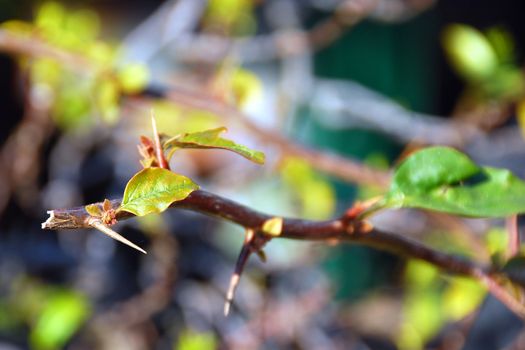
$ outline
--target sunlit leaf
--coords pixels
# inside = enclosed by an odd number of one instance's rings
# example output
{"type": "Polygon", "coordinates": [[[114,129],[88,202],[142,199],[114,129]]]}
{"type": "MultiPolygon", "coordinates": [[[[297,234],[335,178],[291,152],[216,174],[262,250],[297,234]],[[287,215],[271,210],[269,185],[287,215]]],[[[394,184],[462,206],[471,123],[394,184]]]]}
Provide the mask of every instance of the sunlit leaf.
{"type": "Polygon", "coordinates": [[[519,179],[507,170],[487,167],[479,168],[465,155],[455,150],[445,147],[432,147],[417,152],[410,156],[396,169],[391,187],[386,197],[386,205],[392,207],[410,207],[430,209],[460,215],[475,217],[502,217],[518,213],[525,212],[525,183],[519,179]]]}
{"type": "Polygon", "coordinates": [[[53,34],[56,34],[60,32],[64,22],[66,14],[63,6],[59,3],[54,1],[44,3],[37,12],[36,16],[35,21],[36,26],[53,34]]]}
{"type": "Polygon", "coordinates": [[[492,262],[496,265],[501,266],[504,260],[508,247],[509,237],[509,233],[505,230],[501,228],[491,228],[487,233],[484,238],[485,238],[486,247],[491,257],[492,262]]]}
{"type": "Polygon", "coordinates": [[[83,42],[85,45],[86,41],[94,40],[98,36],[100,27],[100,23],[98,15],[94,12],[90,10],[85,9],[81,9],[67,15],[65,19],[64,30],[72,34],[82,42],[83,42]]]}
{"type": "Polygon", "coordinates": [[[213,333],[205,332],[198,332],[186,330],[180,334],[178,342],[174,345],[174,349],[183,350],[190,350],[213,349],[217,349],[217,341],[213,333]]]}
{"type": "Polygon", "coordinates": [[[443,324],[443,316],[441,310],[439,290],[432,289],[405,296],[405,303],[403,311],[404,320],[397,341],[400,348],[405,349],[416,349],[421,348],[428,339],[436,334],[443,324]]]}
{"type": "Polygon", "coordinates": [[[122,91],[129,94],[133,94],[139,92],[145,88],[149,80],[149,71],[147,67],[142,64],[134,63],[132,64],[128,64],[118,71],[117,76],[119,82],[121,86],[122,91]]]}
{"type": "Polygon", "coordinates": [[[62,89],[58,95],[57,95],[55,104],[53,107],[53,116],[57,124],[64,130],[77,130],[87,126],[93,122],[89,115],[90,109],[90,102],[87,90],[82,87],[70,84],[67,89],[62,89]]]}
{"type": "Polygon", "coordinates": [[[238,68],[232,72],[231,81],[231,86],[236,102],[241,106],[243,106],[250,101],[255,99],[261,95],[262,88],[261,83],[258,77],[253,73],[245,69],[238,68]]]}
{"type": "Polygon", "coordinates": [[[498,64],[496,55],[490,43],[481,32],[470,26],[459,24],[452,24],[447,27],[443,35],[443,43],[447,54],[454,68],[463,76],[467,79],[477,81],[489,77],[494,71],[498,64]]]}
{"type": "Polygon", "coordinates": [[[446,317],[451,320],[456,321],[466,316],[475,310],[482,301],[486,293],[485,289],[477,282],[471,279],[455,277],[447,287],[444,293],[442,307],[446,317]]]}
{"type": "Polygon", "coordinates": [[[439,276],[439,270],[434,266],[428,263],[422,261],[416,260],[409,260],[405,269],[405,281],[410,288],[422,289],[434,284],[439,276]]]}
{"type": "Polygon", "coordinates": [[[174,137],[166,141],[163,146],[166,149],[175,147],[179,148],[224,149],[234,152],[258,164],[263,164],[265,160],[265,156],[262,152],[253,150],[245,146],[236,143],[230,140],[220,137],[220,134],[227,130],[221,126],[220,128],[213,129],[200,132],[182,134],[174,137]]]}
{"type": "Polygon", "coordinates": [[[287,158],[283,163],[281,169],[281,173],[285,186],[292,191],[294,195],[298,200],[301,208],[302,216],[312,219],[326,219],[332,215],[335,208],[336,201],[335,192],[333,188],[328,181],[315,172],[311,165],[302,159],[298,158],[287,158]]]}
{"type": "Polygon", "coordinates": [[[501,27],[493,27],[488,29],[485,33],[486,38],[490,43],[500,63],[512,63],[515,58],[515,46],[514,41],[511,35],[508,31],[501,27]]]}
{"type": "Polygon", "coordinates": [[[209,0],[204,19],[205,23],[211,26],[225,28],[238,34],[248,34],[254,32],[256,24],[253,15],[253,6],[254,2],[251,0],[209,0]]]}
{"type": "Polygon", "coordinates": [[[30,338],[33,348],[38,349],[55,349],[62,348],[89,316],[90,306],[86,297],[76,292],[66,290],[53,293],[44,301],[45,305],[36,322],[31,331],[30,338]]]}
{"type": "Polygon", "coordinates": [[[34,26],[30,23],[18,20],[9,20],[4,22],[0,23],[0,28],[9,32],[15,34],[22,36],[27,36],[34,32],[34,26]]]}
{"type": "Polygon", "coordinates": [[[261,96],[262,89],[260,80],[255,74],[248,70],[234,64],[234,62],[226,61],[218,70],[218,71],[214,78],[210,87],[211,91],[214,95],[230,104],[234,104],[243,107],[249,102],[255,100],[261,96]]]}
{"type": "Polygon", "coordinates": [[[90,59],[102,65],[109,66],[117,57],[117,50],[108,44],[102,41],[93,41],[85,47],[85,55],[90,59]]]}
{"type": "Polygon", "coordinates": [[[114,80],[109,79],[105,79],[98,82],[94,88],[95,100],[99,111],[102,118],[107,124],[111,125],[115,124],[118,120],[119,116],[119,104],[120,92],[119,88],[117,84],[114,80]]]}
{"type": "Polygon", "coordinates": [[[134,214],[138,216],[143,216],[152,213],[159,213],[165,210],[174,202],[179,201],[187,197],[190,193],[199,188],[192,180],[184,176],[176,174],[166,169],[158,168],[147,168],[142,170],[132,177],[126,186],[122,202],[119,211],[126,211],[134,214]]]}

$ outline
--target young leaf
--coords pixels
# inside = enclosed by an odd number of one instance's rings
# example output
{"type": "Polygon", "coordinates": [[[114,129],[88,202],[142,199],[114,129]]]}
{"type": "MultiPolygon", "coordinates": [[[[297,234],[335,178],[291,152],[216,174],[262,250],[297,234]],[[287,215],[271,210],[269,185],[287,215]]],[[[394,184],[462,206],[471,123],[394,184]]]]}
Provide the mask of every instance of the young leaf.
{"type": "Polygon", "coordinates": [[[259,151],[256,151],[227,139],[220,137],[221,133],[227,130],[224,126],[219,128],[199,132],[187,133],[173,137],[166,141],[163,146],[167,149],[175,147],[182,148],[219,149],[225,149],[236,153],[246,158],[247,159],[259,164],[263,164],[265,160],[265,154],[259,151]]]}
{"type": "Polygon", "coordinates": [[[407,158],[396,170],[390,189],[386,197],[387,206],[394,207],[412,207],[430,209],[460,215],[475,217],[502,217],[518,213],[525,212],[525,183],[519,179],[507,170],[487,167],[483,168],[478,167],[465,155],[455,150],[445,147],[432,147],[420,151],[407,158]]]}
{"type": "Polygon", "coordinates": [[[132,177],[126,186],[121,206],[118,210],[132,213],[138,216],[143,216],[152,213],[159,213],[167,209],[173,202],[182,200],[187,197],[190,193],[199,188],[192,180],[184,176],[176,174],[166,169],[158,168],[147,168],[142,170],[132,177]]]}

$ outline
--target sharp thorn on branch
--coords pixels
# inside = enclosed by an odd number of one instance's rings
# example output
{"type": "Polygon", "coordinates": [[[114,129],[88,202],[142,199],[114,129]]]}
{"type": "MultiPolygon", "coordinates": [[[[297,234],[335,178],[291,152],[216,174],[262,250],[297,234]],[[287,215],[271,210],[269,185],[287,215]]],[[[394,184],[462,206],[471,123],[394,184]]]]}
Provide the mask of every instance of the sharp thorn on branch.
{"type": "Polygon", "coordinates": [[[145,254],[147,254],[147,252],[143,249],[125,238],[121,235],[110,228],[104,224],[99,220],[90,220],[89,223],[90,226],[96,229],[110,237],[137,250],[145,254]]]}
{"type": "Polygon", "coordinates": [[[246,236],[244,241],[235,266],[234,272],[231,277],[228,290],[226,295],[226,299],[224,307],[224,315],[228,316],[235,294],[237,288],[240,280],[241,275],[249,257],[252,252],[252,248],[251,245],[255,235],[253,229],[246,229],[246,236]]]}

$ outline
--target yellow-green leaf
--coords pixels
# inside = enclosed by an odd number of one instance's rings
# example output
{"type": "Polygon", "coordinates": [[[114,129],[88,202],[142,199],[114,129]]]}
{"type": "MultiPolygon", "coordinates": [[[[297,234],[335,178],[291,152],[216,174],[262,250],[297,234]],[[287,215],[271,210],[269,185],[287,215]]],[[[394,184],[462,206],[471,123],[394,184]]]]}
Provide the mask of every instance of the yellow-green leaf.
{"type": "Polygon", "coordinates": [[[452,24],[447,27],[443,35],[443,43],[447,54],[454,68],[468,80],[478,81],[491,75],[495,70],[498,64],[496,54],[490,43],[483,34],[476,29],[467,25],[457,24],[452,24]]]}
{"type": "Polygon", "coordinates": [[[45,305],[35,324],[30,333],[30,339],[32,348],[42,350],[63,348],[66,343],[75,333],[88,317],[90,312],[90,305],[88,299],[83,295],[71,290],[64,290],[53,293],[45,301],[45,305]]]}
{"type": "Polygon", "coordinates": [[[178,147],[179,148],[189,148],[212,149],[225,149],[236,153],[258,164],[263,164],[265,160],[265,156],[262,152],[253,150],[245,146],[236,143],[230,140],[220,137],[221,133],[227,130],[225,127],[221,127],[200,132],[187,133],[173,137],[168,140],[164,143],[164,148],[167,149],[178,147]]]}
{"type": "Polygon", "coordinates": [[[217,342],[213,333],[207,332],[197,332],[190,330],[184,330],[180,335],[178,342],[174,345],[174,349],[185,350],[215,349],[217,348],[217,342]]]}
{"type": "Polygon", "coordinates": [[[132,63],[125,66],[118,72],[117,77],[120,84],[123,92],[130,94],[138,93],[145,88],[149,80],[149,70],[145,65],[136,63],[132,63]]]}
{"type": "Polygon", "coordinates": [[[103,212],[101,208],[96,204],[90,204],[85,206],[85,210],[92,216],[97,217],[101,217],[103,214],[103,212]]]}
{"type": "Polygon", "coordinates": [[[159,213],[165,210],[174,202],[182,200],[187,197],[190,193],[199,188],[192,180],[184,176],[176,174],[166,169],[158,168],[147,168],[142,170],[132,177],[126,186],[122,202],[119,211],[126,211],[134,214],[138,216],[143,216],[152,213],[159,213]]]}

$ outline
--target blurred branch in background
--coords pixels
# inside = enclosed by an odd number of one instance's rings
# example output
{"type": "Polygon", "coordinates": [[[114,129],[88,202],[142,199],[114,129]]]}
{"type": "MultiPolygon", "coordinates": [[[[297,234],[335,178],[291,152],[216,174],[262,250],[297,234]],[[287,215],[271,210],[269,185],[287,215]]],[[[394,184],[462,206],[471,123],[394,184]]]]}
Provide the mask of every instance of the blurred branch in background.
{"type": "MultiPolygon", "coordinates": [[[[235,107],[226,104],[207,94],[201,92],[182,88],[158,86],[153,83],[151,92],[155,97],[166,98],[177,103],[195,108],[211,111],[223,118],[235,118],[234,121],[244,126],[248,132],[277,148],[284,154],[303,157],[318,169],[350,182],[370,184],[385,186],[388,180],[387,175],[345,158],[305,148],[294,143],[274,132],[265,130],[259,127],[254,123],[242,112],[235,107]]],[[[96,74],[97,66],[89,63],[84,64],[84,60],[76,60],[77,55],[69,53],[59,49],[51,47],[35,38],[26,38],[17,36],[0,29],[0,49],[14,51],[35,57],[47,57],[56,59],[65,64],[70,64],[76,70],[88,74],[90,66],[96,71],[89,74],[96,74]],[[33,41],[37,41],[38,45],[31,45],[33,41]]],[[[145,95],[149,94],[147,89],[145,95]]]]}
{"type": "MultiPolygon", "coordinates": [[[[213,63],[221,60],[231,54],[235,55],[240,61],[245,63],[267,61],[303,54],[307,54],[327,46],[338,38],[346,31],[368,17],[382,21],[391,22],[403,21],[427,9],[433,4],[434,0],[411,1],[397,0],[345,0],[343,1],[331,1],[332,7],[322,6],[330,15],[309,29],[281,30],[270,34],[238,39],[225,38],[217,35],[201,34],[189,34],[178,37],[171,48],[172,56],[181,61],[207,63],[213,63]]],[[[278,17],[275,12],[270,12],[267,17],[278,17]]]]}
{"type": "Polygon", "coordinates": [[[483,132],[474,126],[463,122],[411,111],[390,99],[355,82],[347,81],[324,80],[318,79],[312,94],[310,105],[319,122],[327,128],[343,129],[362,128],[374,130],[390,136],[404,143],[414,142],[428,145],[439,144],[462,148],[476,137],[483,137],[483,132]]]}

